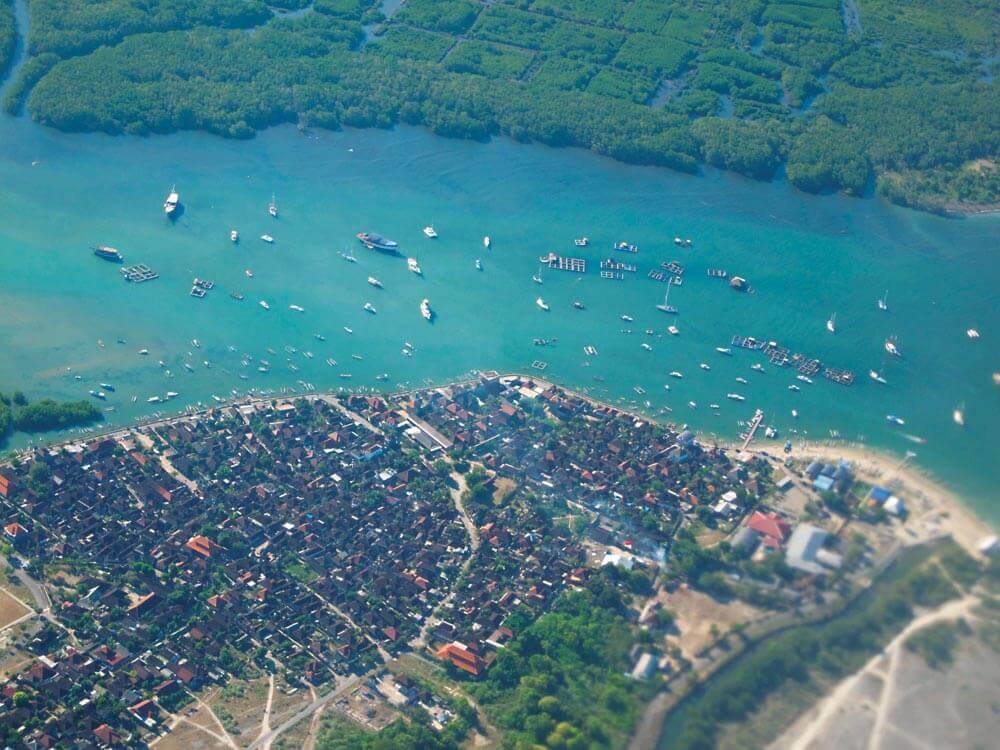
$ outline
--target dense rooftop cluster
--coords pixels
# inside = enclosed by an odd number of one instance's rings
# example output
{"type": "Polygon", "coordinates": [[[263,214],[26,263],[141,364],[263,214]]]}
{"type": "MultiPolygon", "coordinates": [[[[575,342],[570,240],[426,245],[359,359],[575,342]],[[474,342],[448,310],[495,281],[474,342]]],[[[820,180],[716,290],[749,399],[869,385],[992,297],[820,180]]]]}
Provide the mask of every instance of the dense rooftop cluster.
{"type": "Polygon", "coordinates": [[[252,664],[278,663],[293,680],[319,685],[368,670],[405,649],[425,647],[460,671],[479,676],[518,633],[543,613],[564,589],[582,584],[591,574],[584,548],[587,536],[660,560],[683,511],[720,499],[745,508],[766,483],[766,476],[695,442],[692,437],[525,378],[485,375],[475,382],[392,397],[351,395],[343,403],[331,397],[244,403],[83,443],[33,451],[0,471],[0,498],[7,539],[35,575],[47,577],[53,591],[53,619],[33,645],[39,659],[6,686],[0,700],[0,720],[24,737],[75,744],[133,742],[205,684],[225,682],[252,664]],[[559,519],[569,511],[584,522],[574,529],[559,519]]]}

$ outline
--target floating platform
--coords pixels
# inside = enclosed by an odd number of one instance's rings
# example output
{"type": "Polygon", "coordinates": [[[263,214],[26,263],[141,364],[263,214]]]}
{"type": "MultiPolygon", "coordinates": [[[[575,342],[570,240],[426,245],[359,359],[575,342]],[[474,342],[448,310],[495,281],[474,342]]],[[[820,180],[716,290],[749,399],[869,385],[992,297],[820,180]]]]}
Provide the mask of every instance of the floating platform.
{"type": "Polygon", "coordinates": [[[623,241],[613,244],[613,249],[617,251],[626,252],[637,254],[639,250],[638,246],[623,241]]]}
{"type": "Polygon", "coordinates": [[[198,298],[204,298],[207,294],[207,290],[199,285],[193,285],[190,291],[190,296],[198,298]]]}
{"type": "Polygon", "coordinates": [[[545,362],[540,360],[534,360],[531,364],[531,368],[539,370],[545,370],[549,364],[545,362]]]}
{"type": "Polygon", "coordinates": [[[779,367],[793,367],[799,374],[809,377],[817,375],[822,371],[823,377],[833,382],[844,385],[852,385],[855,381],[855,375],[852,371],[831,367],[824,367],[819,359],[800,353],[796,353],[774,341],[768,342],[751,337],[737,335],[732,337],[731,346],[762,353],[772,365],[779,367]]]}
{"type": "Polygon", "coordinates": [[[632,273],[636,272],[637,265],[619,262],[611,258],[600,261],[599,265],[602,270],[624,271],[632,273]]]}
{"type": "Polygon", "coordinates": [[[711,268],[706,271],[709,278],[720,278],[724,279],[728,277],[728,272],[723,269],[711,269],[711,268]]]}
{"type": "Polygon", "coordinates": [[[160,276],[148,266],[144,264],[135,265],[121,268],[120,272],[125,280],[134,283],[141,283],[153,280],[160,276]]]}
{"type": "Polygon", "coordinates": [[[612,271],[602,270],[600,273],[600,277],[605,279],[620,280],[624,280],[624,274],[620,272],[616,271],[612,271]]]}
{"type": "Polygon", "coordinates": [[[676,261],[671,261],[667,262],[663,262],[659,265],[662,269],[667,271],[674,275],[683,275],[685,269],[683,265],[676,261]]]}
{"type": "Polygon", "coordinates": [[[549,269],[579,273],[586,273],[586,259],[559,256],[554,253],[550,253],[549,255],[541,259],[543,263],[545,263],[549,269]]]}
{"type": "Polygon", "coordinates": [[[654,270],[650,270],[647,275],[648,278],[654,281],[663,283],[667,283],[671,280],[667,275],[659,271],[654,270]]]}

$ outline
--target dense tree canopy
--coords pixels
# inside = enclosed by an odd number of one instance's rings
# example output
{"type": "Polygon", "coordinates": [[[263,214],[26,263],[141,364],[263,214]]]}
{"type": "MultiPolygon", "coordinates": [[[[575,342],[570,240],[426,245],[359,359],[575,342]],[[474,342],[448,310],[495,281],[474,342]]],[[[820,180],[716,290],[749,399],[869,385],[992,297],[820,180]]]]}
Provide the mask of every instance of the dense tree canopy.
{"type": "Polygon", "coordinates": [[[786,166],[789,179],[802,190],[864,193],[873,185],[894,200],[935,209],[998,201],[996,163],[1000,125],[995,55],[998,46],[995,4],[987,0],[858,0],[856,16],[835,0],[526,0],[486,4],[473,0],[408,0],[389,20],[375,0],[172,0],[31,0],[31,58],[9,90],[7,110],[16,110],[30,93],[28,109],[36,119],[62,129],[144,133],[196,128],[238,138],[279,122],[388,127],[398,122],[424,125],[441,134],[482,139],[499,133],[555,145],[578,145],[625,161],[665,165],[693,172],[701,162],[768,180],[786,166]]]}

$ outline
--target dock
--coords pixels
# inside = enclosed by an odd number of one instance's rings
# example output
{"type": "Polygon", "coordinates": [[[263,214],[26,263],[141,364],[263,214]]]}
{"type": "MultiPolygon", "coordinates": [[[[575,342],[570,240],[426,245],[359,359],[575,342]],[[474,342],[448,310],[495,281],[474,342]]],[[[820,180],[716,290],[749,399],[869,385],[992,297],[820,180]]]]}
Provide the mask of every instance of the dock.
{"type": "Polygon", "coordinates": [[[741,447],[741,451],[745,451],[748,447],[754,438],[757,430],[760,426],[765,415],[761,409],[757,409],[750,424],[741,447]]]}
{"type": "Polygon", "coordinates": [[[125,280],[132,283],[141,283],[153,280],[160,276],[148,266],[144,264],[137,264],[121,268],[120,272],[125,280]]]}

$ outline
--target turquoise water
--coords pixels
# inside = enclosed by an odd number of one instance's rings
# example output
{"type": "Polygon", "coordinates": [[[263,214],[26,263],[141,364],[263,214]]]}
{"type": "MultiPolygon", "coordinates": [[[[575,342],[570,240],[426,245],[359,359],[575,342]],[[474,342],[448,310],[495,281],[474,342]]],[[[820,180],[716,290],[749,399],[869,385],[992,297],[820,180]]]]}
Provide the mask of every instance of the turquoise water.
{"type": "Polygon", "coordinates": [[[100,382],[113,383],[111,424],[124,423],[165,407],[146,403],[147,397],[178,391],[170,410],[253,389],[383,386],[375,376],[387,372],[389,388],[443,381],[477,368],[527,371],[533,359],[546,361],[545,377],[647,410],[723,437],[733,437],[758,406],[785,435],[829,436],[829,430],[899,453],[914,449],[917,462],[960,491],[986,517],[1000,519],[994,482],[1000,451],[994,435],[1000,392],[991,382],[997,361],[998,217],[946,220],[869,201],[802,195],[781,184],[762,184],[712,171],[702,177],[623,165],[590,154],[496,140],[488,144],[442,139],[416,129],[303,133],[278,127],[244,143],[191,133],[145,139],[59,134],[19,118],[0,121],[0,328],[2,388],[22,387],[30,396],[83,397],[100,382]],[[851,389],[817,379],[791,393],[792,371],[751,372],[758,355],[736,350],[730,359],[714,351],[739,333],[775,340],[860,375],[851,389]],[[685,282],[669,298],[682,312],[675,320],[653,309],[665,287],[645,278],[646,271],[671,258],[686,264],[685,282]],[[94,258],[87,247],[101,242],[121,248],[128,263],[146,262],[162,276],[147,285],[122,282],[115,265],[94,258]],[[353,238],[363,228],[392,237],[421,262],[424,278],[408,273],[405,260],[370,253],[353,238]],[[641,246],[638,257],[615,252],[618,260],[638,263],[640,272],[622,282],[598,279],[597,262],[622,238],[641,246]],[[541,288],[532,282],[540,254],[553,251],[589,260],[587,276],[545,270],[541,288]],[[757,293],[743,296],[705,275],[711,266],[747,277],[757,293]],[[176,223],[167,222],[160,206],[171,185],[176,183],[186,210],[176,223]],[[200,301],[188,294],[194,276],[215,281],[217,288],[200,301]],[[895,334],[905,358],[884,361],[883,341],[895,334]],[[417,305],[427,296],[438,315],[432,326],[421,319],[417,305]],[[967,427],[953,425],[952,409],[964,401],[967,427]],[[273,192],[282,212],[275,221],[265,211],[273,192]],[[878,312],[875,301],[888,287],[890,312],[878,312]],[[871,367],[883,369],[888,386],[867,379],[871,367]],[[674,235],[694,238],[693,249],[674,248],[674,235]],[[839,332],[830,336],[823,324],[836,311],[839,332]],[[441,238],[428,241],[420,230],[433,222],[441,238]],[[887,424],[888,412],[905,418],[905,428],[887,424]],[[555,346],[536,347],[534,337],[558,338],[555,346]],[[579,252],[571,240],[590,236],[591,246],[579,252]],[[337,254],[349,248],[360,261],[351,265],[337,254]],[[365,284],[370,274],[385,282],[383,291],[365,284]],[[239,246],[227,240],[233,226],[243,235],[239,246]],[[534,305],[540,293],[552,309],[547,314],[534,305]],[[747,395],[743,404],[725,399],[728,391],[747,395]],[[268,374],[256,371],[260,357],[272,363],[268,374]],[[270,247],[257,239],[265,231],[277,239],[270,247]],[[971,326],[983,335],[973,343],[964,333],[971,326]],[[362,311],[365,300],[377,306],[377,316],[362,311]],[[664,334],[671,322],[681,328],[678,337],[664,334]],[[404,341],[413,344],[413,357],[402,356],[404,341]],[[598,357],[583,354],[588,343],[598,347],[598,357]],[[241,353],[255,360],[243,368],[241,353]]]}

